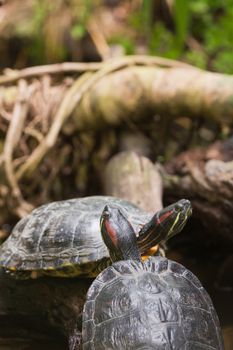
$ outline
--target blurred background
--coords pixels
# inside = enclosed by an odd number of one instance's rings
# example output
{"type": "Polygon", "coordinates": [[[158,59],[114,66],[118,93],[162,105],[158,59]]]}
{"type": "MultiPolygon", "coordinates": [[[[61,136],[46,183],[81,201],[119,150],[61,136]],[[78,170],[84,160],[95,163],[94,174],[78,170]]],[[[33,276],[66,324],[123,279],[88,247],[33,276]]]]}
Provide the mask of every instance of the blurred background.
{"type": "MultiPolygon", "coordinates": [[[[233,4],[231,0],[121,0],[58,0],[54,1],[40,0],[0,0],[0,71],[11,73],[9,69],[18,70],[31,66],[45,65],[67,61],[78,62],[98,62],[127,55],[152,55],[182,61],[205,70],[227,74],[233,74],[233,4]]],[[[32,198],[32,202],[36,206],[47,201],[102,193],[103,184],[102,177],[103,167],[112,155],[123,149],[140,147],[144,148],[144,154],[152,160],[165,164],[182,152],[199,147],[208,147],[217,141],[223,142],[230,139],[227,144],[232,156],[233,143],[232,139],[233,121],[227,121],[206,119],[202,116],[191,120],[183,115],[176,119],[169,119],[166,124],[162,123],[160,116],[156,115],[152,123],[126,123],[118,127],[109,127],[103,131],[72,131],[68,128],[61,133],[56,151],[51,152],[49,160],[37,172],[44,178],[55,160],[57,152],[63,149],[61,163],[51,176],[46,188],[41,189],[41,178],[31,186],[30,180],[22,185],[28,187],[24,190],[25,198],[32,198]]],[[[213,234],[205,223],[205,217],[193,216],[182,235],[173,238],[169,244],[168,256],[182,263],[197,274],[210,294],[216,307],[224,334],[227,350],[233,349],[233,316],[232,309],[233,287],[232,281],[233,275],[232,238],[225,240],[220,233],[213,234]],[[219,273],[224,280],[223,287],[218,286],[219,273]]],[[[2,231],[9,233],[18,218],[10,209],[1,222],[2,231]]],[[[0,113],[0,148],[1,152],[4,147],[4,141],[7,128],[7,117],[0,113]]],[[[173,198],[165,193],[164,204],[168,204],[173,198]]]]}
{"type": "Polygon", "coordinates": [[[15,0],[1,0],[0,21],[0,68],[8,67],[21,68],[26,66],[66,61],[98,61],[109,56],[136,54],[147,54],[182,60],[201,68],[231,74],[233,70],[232,48],[233,32],[232,25],[233,15],[232,2],[228,0],[175,0],[135,0],[129,1],[107,0],[66,0],[49,1],[26,0],[22,2],[15,0]]]}

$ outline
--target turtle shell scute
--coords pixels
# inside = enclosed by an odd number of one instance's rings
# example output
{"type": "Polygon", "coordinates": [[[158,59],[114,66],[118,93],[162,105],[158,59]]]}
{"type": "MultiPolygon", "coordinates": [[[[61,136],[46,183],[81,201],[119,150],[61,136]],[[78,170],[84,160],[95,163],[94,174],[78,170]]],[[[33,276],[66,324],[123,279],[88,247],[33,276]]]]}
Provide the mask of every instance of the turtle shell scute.
{"type": "MultiPolygon", "coordinates": [[[[97,266],[100,261],[105,268],[109,254],[107,248],[104,244],[101,236],[99,223],[101,214],[106,204],[113,204],[121,209],[131,223],[136,233],[138,233],[140,229],[146,222],[150,220],[151,216],[129,202],[118,198],[105,196],[94,196],[76,199],[72,199],[45,204],[34,210],[28,215],[17,223],[10,236],[0,247],[0,265],[7,269],[13,268],[17,271],[24,270],[64,270],[65,275],[67,270],[67,277],[72,269],[62,267],[70,264],[80,266],[76,270],[77,274],[92,275],[94,267],[90,264],[91,271],[87,271],[85,267],[89,262],[97,266]]],[[[98,274],[97,270],[94,275],[98,274]]]]}
{"type": "Polygon", "coordinates": [[[99,350],[133,350],[137,349],[174,350],[224,350],[223,343],[217,315],[207,293],[195,276],[183,266],[179,264],[162,257],[153,257],[142,263],[127,261],[122,261],[115,263],[111,267],[106,269],[98,276],[89,289],[87,296],[87,305],[84,309],[85,332],[83,334],[83,348],[99,350]],[[105,278],[108,273],[111,278],[105,278]]]}

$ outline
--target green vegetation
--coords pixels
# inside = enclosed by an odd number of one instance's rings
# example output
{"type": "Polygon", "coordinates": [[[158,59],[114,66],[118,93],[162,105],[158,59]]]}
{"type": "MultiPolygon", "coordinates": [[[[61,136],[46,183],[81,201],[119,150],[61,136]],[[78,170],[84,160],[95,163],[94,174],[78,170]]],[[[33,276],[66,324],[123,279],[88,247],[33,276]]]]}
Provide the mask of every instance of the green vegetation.
{"type": "MultiPolygon", "coordinates": [[[[144,33],[144,37],[147,42],[148,54],[160,55],[165,57],[184,60],[199,67],[227,73],[233,73],[233,52],[232,48],[233,38],[233,5],[232,0],[174,0],[172,8],[167,10],[170,19],[160,18],[153,20],[154,12],[152,11],[154,2],[151,0],[144,0],[137,13],[132,14],[129,20],[129,24],[139,33],[144,33]]],[[[129,46],[131,54],[133,45],[136,53],[136,41],[129,45],[129,40],[123,39],[118,38],[118,42],[124,46],[127,42],[126,51],[127,54],[129,46]]]]}
{"type": "Polygon", "coordinates": [[[202,68],[225,73],[233,74],[233,52],[232,48],[233,38],[233,0],[165,0],[161,1],[147,0],[126,0],[122,1],[94,0],[73,0],[50,2],[46,0],[27,0],[23,8],[20,2],[12,0],[16,11],[6,16],[0,32],[0,40],[8,38],[14,38],[14,47],[18,48],[14,52],[10,51],[10,59],[6,59],[6,63],[0,65],[7,65],[12,61],[12,65],[20,69],[24,66],[60,62],[66,60],[94,60],[99,57],[88,27],[90,20],[95,20],[102,12],[103,16],[97,19],[97,28],[108,45],[116,44],[122,47],[125,54],[135,54],[142,53],[161,56],[185,61],[202,68]],[[97,55],[92,55],[96,49],[97,55]],[[93,47],[89,49],[92,42],[93,47]]]}

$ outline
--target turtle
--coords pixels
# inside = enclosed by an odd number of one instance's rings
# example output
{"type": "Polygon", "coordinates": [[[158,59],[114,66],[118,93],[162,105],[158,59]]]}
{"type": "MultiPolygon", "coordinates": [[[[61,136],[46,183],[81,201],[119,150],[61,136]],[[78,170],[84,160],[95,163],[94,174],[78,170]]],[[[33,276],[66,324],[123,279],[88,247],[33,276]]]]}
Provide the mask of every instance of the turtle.
{"type": "Polygon", "coordinates": [[[36,278],[45,275],[59,277],[75,277],[81,275],[87,277],[94,277],[110,263],[108,251],[102,239],[100,231],[99,220],[103,209],[107,203],[111,203],[121,209],[133,226],[136,233],[141,254],[146,254],[150,248],[155,251],[154,247],[161,241],[165,241],[181,230],[190,215],[191,207],[189,200],[183,199],[165,208],[153,215],[148,214],[130,202],[122,199],[108,196],[88,196],[90,197],[77,198],[54,202],[40,206],[18,222],[9,237],[0,247],[0,266],[17,278],[21,279],[36,278]]]}
{"type": "Polygon", "coordinates": [[[218,317],[211,300],[208,294],[196,276],[190,271],[179,263],[160,256],[149,257],[146,261],[142,262],[133,227],[121,211],[111,205],[106,205],[101,218],[101,231],[104,241],[108,248],[113,263],[98,275],[88,290],[83,312],[82,327],[82,350],[176,350],[223,350],[224,348],[218,317]]]}

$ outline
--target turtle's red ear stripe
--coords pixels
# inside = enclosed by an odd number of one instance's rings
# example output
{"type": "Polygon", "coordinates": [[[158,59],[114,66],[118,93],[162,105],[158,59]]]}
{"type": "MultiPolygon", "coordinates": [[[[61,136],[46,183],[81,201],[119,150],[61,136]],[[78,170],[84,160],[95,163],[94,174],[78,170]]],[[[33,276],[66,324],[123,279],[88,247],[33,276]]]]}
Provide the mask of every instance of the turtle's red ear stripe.
{"type": "Polygon", "coordinates": [[[114,245],[115,246],[117,247],[118,245],[118,239],[116,231],[114,229],[111,224],[107,219],[103,224],[105,225],[106,232],[109,237],[114,245]]]}
{"type": "Polygon", "coordinates": [[[160,216],[159,215],[156,219],[156,224],[160,224],[161,223],[173,213],[173,210],[171,210],[166,212],[160,216]]]}

